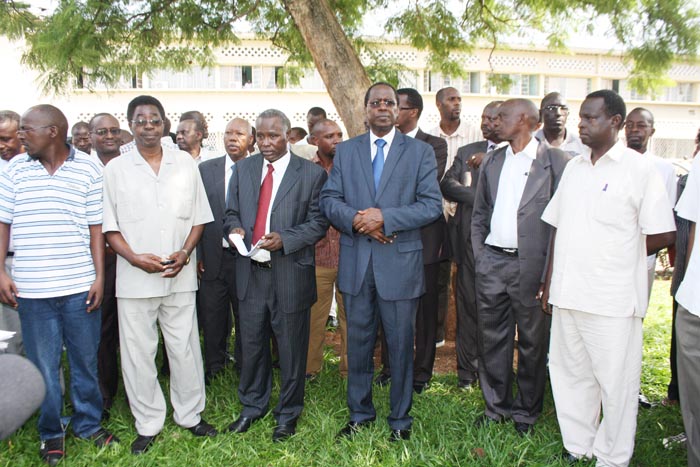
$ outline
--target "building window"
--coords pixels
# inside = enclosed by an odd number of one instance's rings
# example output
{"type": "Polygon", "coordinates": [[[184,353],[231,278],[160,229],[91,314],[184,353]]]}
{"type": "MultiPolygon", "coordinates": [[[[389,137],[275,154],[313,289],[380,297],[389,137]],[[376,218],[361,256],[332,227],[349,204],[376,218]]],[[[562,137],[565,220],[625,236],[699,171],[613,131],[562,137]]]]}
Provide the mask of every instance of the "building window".
{"type": "Polygon", "coordinates": [[[551,92],[558,92],[567,98],[585,98],[585,96],[591,92],[592,82],[591,78],[577,78],[567,77],[545,76],[544,81],[544,93],[545,95],[551,92]]]}
{"type": "Polygon", "coordinates": [[[661,95],[659,100],[671,102],[693,102],[694,88],[694,83],[689,83],[678,83],[673,87],[666,87],[661,95]]]}
{"type": "Polygon", "coordinates": [[[538,75],[514,74],[495,74],[496,82],[495,90],[492,88],[491,92],[503,95],[522,96],[536,96],[539,94],[538,85],[538,75]]]}
{"type": "Polygon", "coordinates": [[[212,69],[194,67],[189,70],[180,72],[175,72],[168,70],[158,70],[154,72],[150,82],[150,88],[161,89],[214,89],[216,86],[214,73],[212,69]]]}

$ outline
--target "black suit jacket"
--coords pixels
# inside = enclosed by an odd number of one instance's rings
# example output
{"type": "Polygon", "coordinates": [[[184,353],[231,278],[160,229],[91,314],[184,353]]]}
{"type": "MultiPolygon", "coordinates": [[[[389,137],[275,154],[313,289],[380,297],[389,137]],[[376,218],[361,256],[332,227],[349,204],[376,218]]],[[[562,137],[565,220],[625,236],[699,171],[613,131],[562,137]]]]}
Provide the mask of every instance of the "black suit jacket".
{"type": "MultiPolygon", "coordinates": [[[[430,224],[424,226],[421,230],[421,237],[423,245],[423,264],[426,265],[435,263],[448,258],[447,239],[447,225],[444,216],[441,216],[430,224]]],[[[438,183],[442,179],[446,168],[448,147],[446,141],[442,138],[425,133],[418,129],[415,139],[425,142],[433,147],[437,164],[437,177],[438,183]]]]}
{"type": "Polygon", "coordinates": [[[225,159],[228,155],[203,162],[199,165],[201,177],[212,212],[215,221],[206,224],[198,246],[198,260],[203,261],[204,269],[202,280],[213,280],[218,278],[221,271],[221,265],[223,254],[223,222],[225,210],[225,194],[227,187],[225,187],[225,159]]]}
{"type": "MultiPolygon", "coordinates": [[[[319,209],[319,193],[327,178],[326,172],[319,166],[291,153],[289,164],[271,206],[270,232],[276,232],[282,237],[283,249],[271,253],[272,271],[276,297],[280,308],[283,312],[297,312],[309,309],[316,300],[315,255],[315,243],[324,237],[329,224],[319,209]]],[[[242,228],[245,232],[244,240],[249,250],[255,222],[262,178],[263,156],[259,153],[235,163],[229,187],[229,194],[223,230],[227,236],[235,228],[242,228]]],[[[236,259],[236,287],[239,300],[245,300],[250,274],[250,258],[239,255],[236,259]]]]}
{"type": "Polygon", "coordinates": [[[459,148],[453,164],[446,173],[440,185],[442,193],[445,199],[458,203],[457,211],[448,223],[448,251],[451,258],[458,264],[474,263],[471,241],[471,220],[475,194],[478,181],[479,170],[470,168],[467,163],[470,157],[477,153],[485,153],[489,142],[485,141],[472,143],[459,148]],[[472,180],[468,186],[463,185],[468,172],[472,180]]]}

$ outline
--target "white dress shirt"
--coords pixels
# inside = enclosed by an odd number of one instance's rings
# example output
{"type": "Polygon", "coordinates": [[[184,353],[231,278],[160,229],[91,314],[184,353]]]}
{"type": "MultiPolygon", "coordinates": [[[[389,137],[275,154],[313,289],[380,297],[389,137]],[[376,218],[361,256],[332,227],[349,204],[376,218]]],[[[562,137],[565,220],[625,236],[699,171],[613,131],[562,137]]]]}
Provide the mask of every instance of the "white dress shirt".
{"type": "MultiPolygon", "coordinates": [[[[234,163],[230,156],[227,153],[225,156],[225,179],[224,190],[225,202],[224,206],[226,206],[228,199],[228,190],[230,181],[232,174],[234,163]]],[[[230,246],[226,236],[222,236],[222,246],[227,249],[230,246]]]]}
{"type": "Polygon", "coordinates": [[[497,194],[491,219],[489,236],[484,240],[486,244],[509,249],[518,247],[517,214],[520,203],[533,161],[537,158],[538,139],[532,138],[522,151],[515,154],[509,144],[506,149],[505,158],[499,179],[497,194]]]}
{"type": "MultiPolygon", "coordinates": [[[[291,159],[290,153],[288,150],[282,157],[271,164],[274,169],[272,175],[273,183],[271,197],[266,219],[265,232],[266,236],[270,231],[270,223],[271,213],[275,198],[281,182],[291,159]]],[[[259,262],[265,262],[270,261],[271,258],[270,251],[262,249],[250,258],[253,260],[259,262]]],[[[270,163],[264,160],[262,168],[261,185],[268,171],[268,166],[270,163]]]]}
{"type": "Polygon", "coordinates": [[[390,148],[396,133],[396,129],[393,127],[389,133],[381,137],[375,135],[370,130],[370,141],[371,159],[373,162],[377,152],[377,146],[375,143],[377,139],[383,139],[386,143],[383,149],[384,157],[385,162],[388,156],[390,148]]]}
{"type": "Polygon", "coordinates": [[[662,182],[651,160],[618,142],[592,165],[589,150],[571,160],[566,166],[556,192],[543,213],[542,220],[557,228],[553,259],[553,268],[550,292],[550,303],[561,308],[614,317],[643,317],[646,313],[648,298],[648,281],[646,263],[646,236],[675,231],[675,225],[670,204],[662,182]]]}
{"type": "MultiPolygon", "coordinates": [[[[696,225],[693,250],[688,260],[686,272],[683,280],[680,285],[676,294],[676,301],[694,315],[700,317],[700,230],[696,225]]],[[[700,157],[696,157],[693,162],[686,186],[676,206],[678,216],[688,220],[697,224],[700,220],[700,157]]]]}

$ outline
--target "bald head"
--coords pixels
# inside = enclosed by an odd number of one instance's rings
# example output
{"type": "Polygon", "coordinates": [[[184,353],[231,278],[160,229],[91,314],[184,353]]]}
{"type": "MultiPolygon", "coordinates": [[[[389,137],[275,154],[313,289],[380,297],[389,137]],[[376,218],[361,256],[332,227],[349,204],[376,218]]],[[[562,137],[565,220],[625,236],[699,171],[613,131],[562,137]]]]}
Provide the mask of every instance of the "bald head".
{"type": "Polygon", "coordinates": [[[252,127],[248,121],[240,118],[234,118],[227,124],[224,135],[224,143],[225,149],[230,158],[235,162],[247,156],[249,147],[253,141],[252,127]]]}
{"type": "Polygon", "coordinates": [[[336,122],[329,119],[324,119],[319,121],[313,126],[310,138],[311,144],[316,145],[318,154],[332,160],[335,154],[336,146],[342,141],[343,137],[342,131],[336,122]]]}
{"type": "Polygon", "coordinates": [[[36,159],[45,160],[66,158],[68,151],[66,140],[68,129],[68,123],[64,114],[56,107],[49,105],[39,105],[30,108],[21,116],[19,137],[29,156],[36,159]]]}
{"type": "Polygon", "coordinates": [[[31,107],[23,114],[22,119],[23,120],[30,116],[34,120],[40,122],[42,126],[55,126],[57,129],[58,135],[63,137],[64,141],[67,137],[69,125],[67,119],[61,110],[49,104],[43,104],[31,107]]]}
{"type": "Polygon", "coordinates": [[[496,125],[495,132],[502,141],[507,141],[512,142],[519,139],[529,141],[531,135],[537,127],[539,120],[539,111],[534,103],[526,99],[518,98],[505,101],[499,108],[499,115],[496,125]]]}

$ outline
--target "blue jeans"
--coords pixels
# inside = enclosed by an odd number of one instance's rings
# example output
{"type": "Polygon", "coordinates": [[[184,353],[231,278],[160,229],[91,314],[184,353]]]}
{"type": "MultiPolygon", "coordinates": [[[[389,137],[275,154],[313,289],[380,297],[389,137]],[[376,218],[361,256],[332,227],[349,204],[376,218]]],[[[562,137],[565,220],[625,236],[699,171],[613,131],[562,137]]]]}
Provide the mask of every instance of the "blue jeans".
{"type": "Polygon", "coordinates": [[[101,311],[97,310],[87,314],[87,291],[67,296],[41,299],[28,299],[17,297],[18,309],[27,357],[37,366],[43,377],[46,385],[46,397],[41,406],[38,427],[40,438],[46,440],[64,436],[64,429],[61,419],[63,402],[59,380],[59,369],[63,347],[65,344],[71,373],[70,382],[70,392],[74,412],[71,418],[72,428],[76,436],[83,438],[90,436],[100,429],[102,406],[102,398],[98,383],[97,362],[97,354],[100,337],[101,311]]]}

